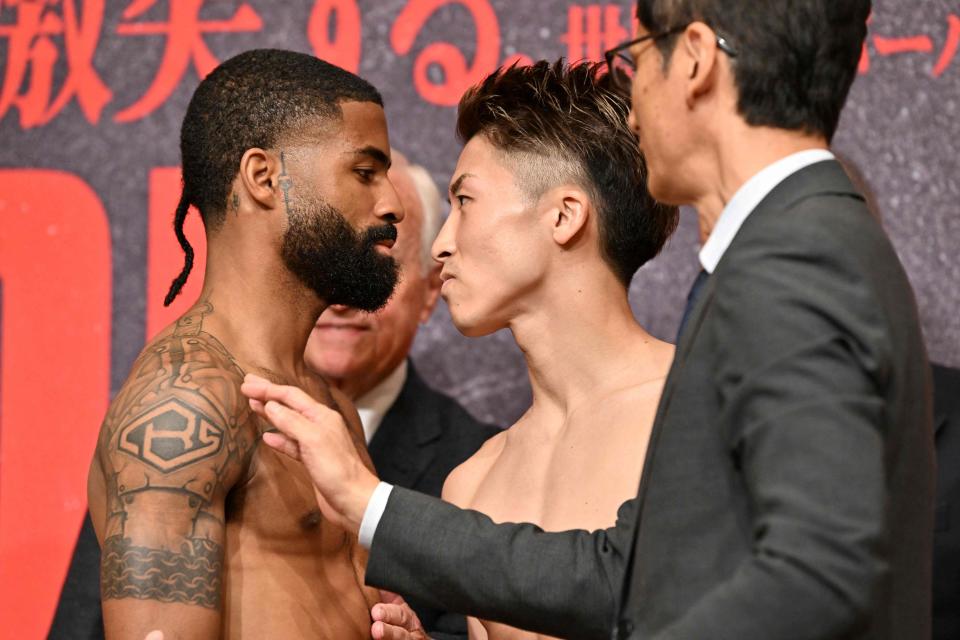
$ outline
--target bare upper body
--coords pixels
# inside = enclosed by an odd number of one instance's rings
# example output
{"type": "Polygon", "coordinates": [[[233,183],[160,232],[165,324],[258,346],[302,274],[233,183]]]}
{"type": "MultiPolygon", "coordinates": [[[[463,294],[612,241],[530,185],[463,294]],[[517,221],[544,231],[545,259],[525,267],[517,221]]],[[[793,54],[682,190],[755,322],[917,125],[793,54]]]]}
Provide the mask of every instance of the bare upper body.
{"type": "MultiPolygon", "coordinates": [[[[232,356],[226,327],[218,331],[218,315],[209,301],[202,301],[145,347],[104,420],[89,479],[90,511],[103,552],[101,586],[106,634],[110,638],[143,638],[150,629],[163,628],[167,638],[369,638],[369,606],[376,601],[374,593],[361,587],[365,556],[355,537],[321,519],[312,483],[302,466],[258,443],[263,426],[239,390],[245,371],[289,379],[232,356]]],[[[350,403],[316,376],[307,374],[291,380],[323,403],[341,408],[366,460],[361,428],[350,403]]]]}
{"type": "MultiPolygon", "coordinates": [[[[617,508],[637,492],[650,432],[672,351],[669,345],[663,345],[658,359],[609,380],[595,397],[563,414],[534,405],[515,425],[488,441],[481,450],[452,473],[444,486],[443,498],[459,506],[484,512],[497,522],[531,522],[548,531],[606,528],[615,524],[617,508]]],[[[471,638],[507,640],[545,637],[500,624],[471,618],[468,625],[471,638]]]]}
{"type": "MultiPolygon", "coordinates": [[[[532,160],[497,148],[495,141],[480,132],[465,144],[450,186],[451,211],[432,248],[435,258],[443,264],[441,293],[459,330],[470,337],[509,327],[526,360],[533,396],[532,406],[515,425],[487,442],[475,455],[451,473],[444,486],[443,498],[461,507],[479,510],[498,522],[532,522],[547,530],[595,529],[613,526],[619,506],[637,493],[647,444],[665,378],[673,357],[673,346],[652,337],[637,323],[628,299],[628,283],[600,247],[609,224],[641,215],[668,228],[672,214],[663,209],[644,210],[637,200],[624,210],[606,210],[606,224],[599,223],[603,211],[577,178],[556,177],[552,188],[522,186],[539,183],[522,169],[532,160]]],[[[608,109],[583,97],[582,88],[594,81],[583,71],[550,71],[541,66],[537,72],[546,77],[567,74],[577,88],[579,112],[631,151],[635,141],[608,119],[608,109]]],[[[523,109],[512,102],[502,109],[534,112],[533,121],[554,110],[557,123],[576,124],[533,84],[523,109]]],[[[468,619],[471,638],[532,638],[537,636],[499,624],[468,619]]],[[[624,223],[615,238],[636,253],[654,243],[651,230],[624,223]]],[[[624,186],[641,196],[643,185],[636,172],[624,186]]],[[[592,128],[570,141],[572,146],[589,144],[592,128]]],[[[616,198],[616,188],[606,185],[608,202],[616,198]]],[[[552,170],[570,159],[560,152],[552,170]]],[[[497,112],[497,108],[485,106],[483,113],[497,112]]],[[[638,156],[623,159],[639,163],[638,156]]]]}

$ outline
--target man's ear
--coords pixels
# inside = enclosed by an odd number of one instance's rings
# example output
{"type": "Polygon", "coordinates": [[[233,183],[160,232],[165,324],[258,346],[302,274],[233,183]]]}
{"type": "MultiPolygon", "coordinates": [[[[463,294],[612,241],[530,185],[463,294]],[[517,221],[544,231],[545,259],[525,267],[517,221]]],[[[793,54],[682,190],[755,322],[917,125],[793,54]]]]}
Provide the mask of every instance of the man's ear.
{"type": "Polygon", "coordinates": [[[551,223],[553,227],[553,238],[556,243],[562,246],[568,246],[586,227],[590,213],[589,199],[581,189],[564,188],[548,195],[555,204],[551,211],[551,223]]]}
{"type": "Polygon", "coordinates": [[[685,100],[688,107],[693,107],[698,98],[712,90],[717,80],[719,59],[718,61],[717,35],[709,26],[702,22],[692,22],[681,35],[674,51],[675,62],[681,67],[676,71],[685,75],[688,79],[685,90],[685,100]]]}
{"type": "Polygon", "coordinates": [[[438,263],[434,263],[425,276],[425,281],[424,304],[421,310],[419,321],[422,324],[426,324],[430,318],[438,301],[442,283],[440,276],[442,265],[438,263]]]}
{"type": "Polygon", "coordinates": [[[280,180],[279,176],[282,172],[280,159],[272,153],[259,148],[250,148],[241,157],[239,173],[240,182],[250,198],[264,208],[273,209],[277,207],[282,198],[280,180]]]}

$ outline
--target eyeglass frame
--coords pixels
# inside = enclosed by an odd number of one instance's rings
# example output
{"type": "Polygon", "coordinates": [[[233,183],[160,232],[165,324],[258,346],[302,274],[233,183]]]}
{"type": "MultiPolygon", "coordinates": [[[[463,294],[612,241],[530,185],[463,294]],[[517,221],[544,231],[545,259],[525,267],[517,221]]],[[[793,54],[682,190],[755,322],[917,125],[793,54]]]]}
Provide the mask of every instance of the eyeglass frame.
{"type": "MultiPolygon", "coordinates": [[[[614,60],[618,57],[628,63],[631,69],[636,73],[636,62],[632,56],[626,55],[623,51],[646,41],[656,41],[680,33],[688,28],[691,23],[676,27],[657,33],[650,33],[624,42],[606,51],[604,55],[609,73],[614,74],[614,60]]],[[[718,48],[732,58],[737,57],[738,52],[721,34],[715,34],[718,48]]]]}

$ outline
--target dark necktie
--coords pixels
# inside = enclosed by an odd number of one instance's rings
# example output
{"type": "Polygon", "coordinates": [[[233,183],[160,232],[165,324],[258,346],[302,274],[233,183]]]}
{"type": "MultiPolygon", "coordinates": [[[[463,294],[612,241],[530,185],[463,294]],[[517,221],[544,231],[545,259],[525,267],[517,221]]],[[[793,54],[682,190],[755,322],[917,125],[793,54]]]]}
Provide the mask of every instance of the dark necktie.
{"type": "Polygon", "coordinates": [[[701,269],[694,281],[688,295],[686,304],[679,326],[677,334],[676,343],[679,344],[681,336],[691,313],[700,294],[710,274],[702,269],[701,269]]]}

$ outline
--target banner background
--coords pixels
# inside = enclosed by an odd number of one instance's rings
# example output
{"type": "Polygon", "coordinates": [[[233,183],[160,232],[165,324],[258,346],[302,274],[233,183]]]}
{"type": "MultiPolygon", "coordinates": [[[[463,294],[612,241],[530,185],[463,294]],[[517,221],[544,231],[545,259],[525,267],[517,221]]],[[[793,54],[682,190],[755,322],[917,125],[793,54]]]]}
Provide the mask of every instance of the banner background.
{"type": "MultiPolygon", "coordinates": [[[[430,171],[440,187],[446,186],[460,149],[454,137],[455,103],[464,89],[504,62],[527,58],[595,58],[631,34],[632,1],[583,3],[558,0],[285,0],[0,0],[0,402],[0,637],[39,638],[46,633],[84,509],[86,471],[101,417],[145,340],[193,300],[201,279],[196,271],[175,308],[163,310],[161,297],[183,261],[170,226],[179,191],[179,125],[197,81],[221,60],[253,47],[283,47],[313,53],[357,72],[374,83],[384,94],[393,145],[430,171]]],[[[951,0],[877,1],[859,73],[834,145],[859,170],[915,288],[931,359],[960,367],[960,229],[957,142],[960,131],[960,3],[951,0]]],[[[414,359],[429,382],[456,397],[478,417],[508,425],[526,409],[530,394],[522,357],[506,332],[470,341],[456,333],[443,303],[415,342],[414,359]]],[[[631,286],[631,301],[640,322],[660,338],[672,339],[690,280],[698,269],[695,213],[684,210],[680,228],[661,257],[642,269],[631,286]]],[[[202,234],[197,215],[186,226],[195,242],[202,234]]]]}

